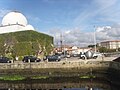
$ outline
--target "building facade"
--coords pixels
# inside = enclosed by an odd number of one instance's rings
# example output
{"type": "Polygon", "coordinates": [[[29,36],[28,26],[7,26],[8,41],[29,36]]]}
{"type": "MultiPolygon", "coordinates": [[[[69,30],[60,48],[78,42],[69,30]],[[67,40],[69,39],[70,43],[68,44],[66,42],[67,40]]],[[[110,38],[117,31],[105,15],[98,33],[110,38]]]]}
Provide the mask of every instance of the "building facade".
{"type": "Polygon", "coordinates": [[[104,47],[108,49],[116,49],[120,48],[120,40],[112,40],[114,41],[110,41],[100,42],[99,46],[104,47]]]}

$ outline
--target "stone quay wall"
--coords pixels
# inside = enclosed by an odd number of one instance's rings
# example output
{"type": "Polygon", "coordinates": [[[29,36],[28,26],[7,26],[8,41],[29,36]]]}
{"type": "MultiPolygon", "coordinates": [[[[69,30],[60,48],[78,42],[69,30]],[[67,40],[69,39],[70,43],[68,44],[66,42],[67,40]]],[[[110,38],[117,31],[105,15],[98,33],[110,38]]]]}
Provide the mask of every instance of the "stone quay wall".
{"type": "MultiPolygon", "coordinates": [[[[31,63],[0,63],[0,69],[5,69],[3,70],[8,69],[10,70],[11,69],[40,69],[55,68],[99,68],[103,67],[107,68],[111,65],[109,61],[103,61],[105,62],[97,61],[89,61],[87,62],[41,62],[37,63],[39,62],[31,63]]],[[[114,64],[113,67],[115,66],[114,64]]]]}
{"type": "Polygon", "coordinates": [[[117,70],[119,70],[120,72],[120,63],[118,62],[111,62],[110,64],[110,68],[117,70]]]}
{"type": "Polygon", "coordinates": [[[0,75],[23,75],[27,77],[36,76],[40,75],[41,76],[53,76],[51,77],[58,76],[63,77],[67,76],[68,77],[75,76],[79,76],[91,74],[93,72],[98,72],[103,71],[101,72],[105,71],[105,72],[110,69],[111,71],[111,68],[116,70],[120,72],[120,64],[115,62],[109,61],[86,61],[88,62],[81,61],[77,62],[71,61],[72,62],[66,61],[62,62],[43,62],[27,63],[22,63],[24,62],[18,63],[0,63],[0,75]]]}

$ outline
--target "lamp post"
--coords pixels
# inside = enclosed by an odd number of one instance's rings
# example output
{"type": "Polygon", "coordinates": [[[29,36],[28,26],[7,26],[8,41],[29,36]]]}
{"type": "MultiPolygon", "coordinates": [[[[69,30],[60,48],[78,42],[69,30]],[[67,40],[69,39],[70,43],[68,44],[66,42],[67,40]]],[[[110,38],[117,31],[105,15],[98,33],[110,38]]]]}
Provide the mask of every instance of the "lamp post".
{"type": "Polygon", "coordinates": [[[94,44],[95,46],[94,45],[95,52],[96,54],[96,27],[94,25],[94,44]]]}
{"type": "Polygon", "coordinates": [[[63,39],[62,41],[63,37],[61,32],[60,36],[60,40],[61,52],[62,54],[63,46],[63,39]]]}
{"type": "Polygon", "coordinates": [[[64,42],[64,57],[65,55],[65,47],[66,49],[65,44],[65,39],[64,42]]]}

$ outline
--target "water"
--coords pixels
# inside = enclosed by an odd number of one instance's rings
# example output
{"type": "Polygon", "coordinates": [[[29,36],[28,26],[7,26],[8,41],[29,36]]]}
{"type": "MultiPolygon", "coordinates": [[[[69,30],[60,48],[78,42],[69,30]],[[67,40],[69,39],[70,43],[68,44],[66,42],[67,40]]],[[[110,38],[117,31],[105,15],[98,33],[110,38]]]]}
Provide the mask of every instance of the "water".
{"type": "Polygon", "coordinates": [[[112,82],[102,78],[92,79],[88,79],[72,78],[50,78],[48,79],[37,80],[33,80],[17,81],[0,81],[0,90],[120,90],[119,85],[119,83],[112,83],[112,82]]]}

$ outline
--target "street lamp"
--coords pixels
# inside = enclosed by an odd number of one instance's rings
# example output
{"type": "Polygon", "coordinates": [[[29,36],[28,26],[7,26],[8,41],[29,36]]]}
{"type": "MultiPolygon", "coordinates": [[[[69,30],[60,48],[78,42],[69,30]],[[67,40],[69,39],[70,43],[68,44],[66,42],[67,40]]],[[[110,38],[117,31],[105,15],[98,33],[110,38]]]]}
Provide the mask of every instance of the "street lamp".
{"type": "Polygon", "coordinates": [[[94,25],[94,44],[95,46],[94,45],[95,52],[96,54],[96,27],[94,25]]]}
{"type": "Polygon", "coordinates": [[[65,43],[65,39],[64,41],[64,57],[66,53],[65,51],[66,51],[65,43]]]}

